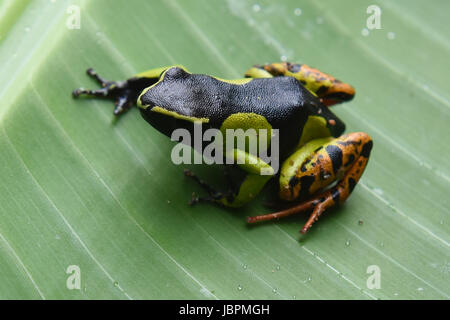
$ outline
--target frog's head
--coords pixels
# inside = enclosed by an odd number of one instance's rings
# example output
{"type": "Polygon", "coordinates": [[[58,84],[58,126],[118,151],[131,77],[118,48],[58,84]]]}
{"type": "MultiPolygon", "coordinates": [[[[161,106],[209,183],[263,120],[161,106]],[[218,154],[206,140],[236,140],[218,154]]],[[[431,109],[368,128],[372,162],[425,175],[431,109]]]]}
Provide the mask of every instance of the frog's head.
{"type": "Polygon", "coordinates": [[[352,100],[355,94],[355,89],[350,85],[339,80],[328,74],[324,73],[319,70],[310,67],[304,64],[297,64],[286,62],[279,63],[275,63],[264,66],[264,69],[274,76],[290,76],[294,77],[302,83],[306,88],[320,99],[324,105],[328,106],[352,100]]]}
{"type": "MultiPolygon", "coordinates": [[[[181,120],[191,122],[200,122],[205,123],[209,122],[210,110],[219,110],[221,101],[210,95],[208,89],[204,83],[205,75],[193,75],[186,71],[183,67],[177,66],[167,68],[161,74],[158,81],[154,84],[143,90],[137,100],[137,105],[146,120],[150,122],[152,117],[156,114],[162,115],[167,118],[166,122],[181,120]]],[[[163,131],[158,128],[159,131],[163,131]]]]}

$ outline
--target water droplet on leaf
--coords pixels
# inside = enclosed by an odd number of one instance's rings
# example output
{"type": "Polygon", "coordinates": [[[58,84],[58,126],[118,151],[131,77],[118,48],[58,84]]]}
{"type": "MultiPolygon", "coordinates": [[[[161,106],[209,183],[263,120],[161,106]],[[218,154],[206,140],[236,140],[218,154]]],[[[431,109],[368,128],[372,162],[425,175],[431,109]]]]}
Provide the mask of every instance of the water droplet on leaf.
{"type": "Polygon", "coordinates": [[[254,12],[259,12],[261,9],[260,5],[258,4],[254,4],[252,8],[254,12]]]}
{"type": "Polygon", "coordinates": [[[387,37],[390,41],[391,40],[395,39],[395,33],[393,32],[388,32],[387,37]]]}

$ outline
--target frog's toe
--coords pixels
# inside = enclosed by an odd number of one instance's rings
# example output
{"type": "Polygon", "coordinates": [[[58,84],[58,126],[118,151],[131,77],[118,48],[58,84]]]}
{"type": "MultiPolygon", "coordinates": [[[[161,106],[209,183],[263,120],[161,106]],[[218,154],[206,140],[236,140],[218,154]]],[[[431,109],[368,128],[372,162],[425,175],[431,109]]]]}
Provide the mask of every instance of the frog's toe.
{"type": "Polygon", "coordinates": [[[74,98],[78,98],[82,91],[84,91],[84,89],[83,88],[80,88],[76,89],[72,91],[72,95],[74,98]]]}
{"type": "Polygon", "coordinates": [[[118,116],[125,112],[131,108],[133,104],[133,100],[132,102],[129,97],[130,96],[124,95],[122,96],[121,96],[117,99],[115,104],[114,115],[118,116]]]}
{"type": "Polygon", "coordinates": [[[192,196],[188,203],[191,207],[192,206],[198,203],[199,201],[200,203],[200,197],[198,196],[194,193],[192,193],[192,196]]]}
{"type": "Polygon", "coordinates": [[[81,88],[79,88],[74,90],[73,90],[72,94],[74,98],[78,98],[78,97],[83,95],[87,96],[100,97],[106,97],[108,96],[108,92],[107,88],[102,88],[97,90],[93,90],[81,88]]]}
{"type": "Polygon", "coordinates": [[[93,68],[88,68],[86,71],[86,72],[89,76],[93,78],[103,87],[107,87],[111,82],[106,80],[99,75],[98,74],[93,68]]]}
{"type": "Polygon", "coordinates": [[[247,222],[251,224],[259,222],[266,221],[283,218],[284,217],[303,212],[308,211],[312,209],[316,206],[317,202],[317,200],[316,199],[312,199],[298,205],[291,207],[290,208],[273,213],[266,214],[255,216],[249,217],[247,218],[247,222]]]}

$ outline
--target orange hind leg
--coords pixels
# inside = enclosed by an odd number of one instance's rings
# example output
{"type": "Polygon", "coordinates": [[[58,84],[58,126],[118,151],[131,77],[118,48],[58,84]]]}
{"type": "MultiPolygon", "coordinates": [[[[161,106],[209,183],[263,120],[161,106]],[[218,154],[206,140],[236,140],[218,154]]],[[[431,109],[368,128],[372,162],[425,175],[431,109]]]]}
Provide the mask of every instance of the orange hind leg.
{"type": "MultiPolygon", "coordinates": [[[[304,234],[320,216],[326,210],[336,205],[341,204],[348,198],[361,177],[368,162],[370,154],[373,144],[371,139],[366,133],[353,133],[333,140],[329,145],[339,148],[341,157],[340,162],[342,167],[334,168],[336,175],[338,171],[345,172],[343,177],[339,180],[335,186],[323,192],[315,193],[306,201],[298,205],[285,210],[273,213],[251,217],[247,219],[248,223],[254,223],[262,221],[266,221],[292,215],[306,211],[313,210],[308,220],[300,232],[304,234]],[[352,165],[345,169],[344,159],[348,160],[353,158],[352,165]]],[[[302,176],[314,174],[317,182],[319,180],[318,175],[322,167],[332,167],[333,156],[323,157],[327,150],[323,147],[321,157],[322,161],[318,166],[314,166],[315,174],[310,170],[304,170],[304,164],[299,168],[297,180],[302,176]]],[[[315,156],[319,157],[319,151],[315,151],[313,156],[308,158],[309,163],[314,162],[315,156]]],[[[332,183],[334,181],[329,181],[328,185],[332,183]]]]}

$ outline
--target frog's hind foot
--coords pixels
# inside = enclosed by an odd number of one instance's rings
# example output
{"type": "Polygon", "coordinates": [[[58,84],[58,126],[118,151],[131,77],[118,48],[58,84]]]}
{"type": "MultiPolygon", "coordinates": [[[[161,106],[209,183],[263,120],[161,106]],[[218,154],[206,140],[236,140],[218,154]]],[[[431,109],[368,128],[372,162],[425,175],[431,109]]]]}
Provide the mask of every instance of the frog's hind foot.
{"type": "Polygon", "coordinates": [[[280,211],[273,213],[262,215],[250,217],[247,218],[247,222],[251,224],[258,222],[265,221],[282,218],[288,216],[304,212],[313,210],[308,220],[304,226],[300,231],[304,235],[316,220],[317,221],[321,215],[325,210],[338,204],[339,202],[339,195],[341,191],[338,189],[343,187],[336,186],[329,191],[327,191],[316,196],[311,199],[296,206],[280,211]]]}
{"type": "MultiPolygon", "coordinates": [[[[296,206],[280,211],[273,213],[251,217],[247,219],[247,223],[255,223],[261,221],[266,221],[280,218],[299,213],[312,210],[310,217],[300,232],[304,235],[316,220],[317,221],[323,212],[330,208],[345,202],[354,189],[364,171],[368,161],[373,144],[369,136],[363,133],[354,133],[353,135],[361,138],[359,145],[361,145],[359,155],[360,156],[352,158],[351,166],[338,183],[333,187],[324,191],[314,195],[308,200],[296,206]]],[[[355,142],[344,140],[339,140],[338,144],[345,146],[355,142]]]]}
{"type": "Polygon", "coordinates": [[[368,158],[362,156],[356,161],[357,165],[354,165],[351,169],[337,185],[330,189],[325,191],[298,205],[285,210],[273,213],[251,217],[246,218],[248,223],[253,223],[277,219],[307,211],[313,210],[308,220],[300,231],[304,235],[316,220],[317,221],[323,212],[330,208],[343,203],[350,195],[362,174],[364,169],[367,164],[368,158]]]}

